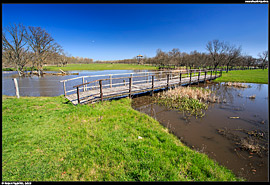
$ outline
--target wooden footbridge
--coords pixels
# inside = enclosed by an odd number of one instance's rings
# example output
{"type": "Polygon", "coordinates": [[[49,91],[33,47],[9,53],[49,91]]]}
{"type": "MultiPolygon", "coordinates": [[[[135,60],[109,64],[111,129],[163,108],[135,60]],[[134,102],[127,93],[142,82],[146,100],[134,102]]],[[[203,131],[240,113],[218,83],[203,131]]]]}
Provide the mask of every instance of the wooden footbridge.
{"type": "Polygon", "coordinates": [[[195,69],[193,70],[178,70],[162,71],[142,72],[130,73],[110,74],[100,75],[82,76],[65,80],[59,81],[63,83],[64,93],[65,97],[73,103],[74,105],[81,104],[93,103],[98,101],[102,101],[118,97],[123,97],[127,96],[131,97],[133,95],[146,92],[151,92],[152,94],[155,90],[166,89],[178,86],[189,85],[207,81],[208,80],[212,80],[222,75],[222,70],[201,70],[195,69]],[[69,86],[70,90],[67,89],[69,86]]]}

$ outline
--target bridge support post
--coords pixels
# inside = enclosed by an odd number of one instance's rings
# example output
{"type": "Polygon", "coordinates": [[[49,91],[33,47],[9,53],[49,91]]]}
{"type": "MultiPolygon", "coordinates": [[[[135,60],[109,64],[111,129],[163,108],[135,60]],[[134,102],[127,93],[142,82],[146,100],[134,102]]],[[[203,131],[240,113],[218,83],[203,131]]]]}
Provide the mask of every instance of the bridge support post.
{"type": "Polygon", "coordinates": [[[151,96],[153,96],[154,92],[154,75],[152,75],[152,89],[151,96]]]}
{"type": "Polygon", "coordinates": [[[99,80],[100,90],[100,95],[101,101],[103,101],[103,97],[102,86],[102,80],[99,80]]]}
{"type": "Polygon", "coordinates": [[[131,100],[131,93],[132,81],[132,77],[129,77],[129,97],[131,100]]]}
{"type": "Polygon", "coordinates": [[[112,88],[112,75],[110,75],[110,88],[112,88]]]}
{"type": "Polygon", "coordinates": [[[179,86],[181,86],[181,82],[182,74],[180,71],[180,73],[179,86]]]}
{"type": "Polygon", "coordinates": [[[80,104],[79,91],[79,87],[77,87],[77,92],[78,104],[80,104]]]}
{"type": "Polygon", "coordinates": [[[204,83],[206,83],[206,79],[207,71],[205,69],[205,72],[204,83]]]}
{"type": "Polygon", "coordinates": [[[190,80],[189,85],[191,85],[192,72],[190,72],[190,80]]]}
{"type": "Polygon", "coordinates": [[[199,82],[200,74],[201,72],[199,70],[198,77],[198,84],[199,86],[199,82]]]}
{"type": "Polygon", "coordinates": [[[65,80],[63,83],[64,94],[66,97],[66,91],[65,80]]]}
{"type": "Polygon", "coordinates": [[[167,89],[169,89],[169,74],[167,74],[167,89]]]}
{"type": "MultiPolygon", "coordinates": [[[[85,83],[84,76],[82,78],[82,84],[84,84],[85,83]]],[[[83,90],[85,93],[86,88],[85,90],[85,85],[83,85],[83,90]]]]}

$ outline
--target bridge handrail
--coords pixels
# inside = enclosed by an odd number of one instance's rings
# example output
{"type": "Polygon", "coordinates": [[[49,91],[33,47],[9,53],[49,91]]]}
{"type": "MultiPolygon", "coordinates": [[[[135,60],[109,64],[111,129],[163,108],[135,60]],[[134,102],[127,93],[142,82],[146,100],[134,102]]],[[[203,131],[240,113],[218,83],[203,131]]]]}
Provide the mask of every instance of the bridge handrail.
{"type": "MultiPolygon", "coordinates": [[[[72,87],[75,88],[83,86],[85,87],[83,87],[79,89],[85,88],[90,88],[84,86],[101,80],[103,81],[107,80],[111,80],[111,82],[115,79],[120,79],[129,78],[129,76],[113,78],[113,76],[126,75],[130,75],[130,77],[136,78],[141,77],[149,77],[155,75],[164,74],[168,74],[180,72],[180,73],[185,74],[200,72],[218,71],[222,71],[222,69],[209,69],[211,70],[203,69],[189,69],[187,70],[176,70],[158,71],[143,72],[127,73],[109,74],[100,75],[96,75],[82,76],[64,80],[59,81],[62,82],[64,87],[64,94],[76,91],[76,89],[66,90],[65,82],[66,82],[79,79],[83,79],[83,83],[84,81],[84,78],[89,78],[106,76],[110,76],[110,78],[93,80],[94,81],[84,83],[74,86],[72,87]],[[135,75],[138,74],[146,74],[148,75],[137,76],[135,75]]],[[[104,86],[108,86],[108,85],[112,86],[112,84],[112,83],[110,84],[104,84],[104,86]]],[[[123,83],[118,83],[118,85],[121,84],[125,84],[123,83]]],[[[113,84],[113,85],[117,85],[115,84],[113,84]]],[[[96,87],[95,85],[94,87],[96,87]]]]}

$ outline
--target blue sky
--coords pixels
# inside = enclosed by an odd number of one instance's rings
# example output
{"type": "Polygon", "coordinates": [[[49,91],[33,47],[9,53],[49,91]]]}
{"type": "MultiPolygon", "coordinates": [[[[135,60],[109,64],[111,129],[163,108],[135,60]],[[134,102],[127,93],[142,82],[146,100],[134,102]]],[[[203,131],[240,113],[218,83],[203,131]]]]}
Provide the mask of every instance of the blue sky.
{"type": "Polygon", "coordinates": [[[128,58],[132,58],[139,54],[150,57],[155,56],[157,48],[167,51],[177,48],[183,52],[189,52],[195,50],[202,52],[206,52],[205,46],[207,42],[216,39],[228,42],[232,44],[241,45],[244,53],[256,57],[258,53],[268,49],[268,4],[2,4],[2,28],[13,23],[21,23],[27,26],[38,26],[43,28],[49,32],[52,36],[70,55],[75,56],[92,58],[95,60],[115,60],[128,58]]]}

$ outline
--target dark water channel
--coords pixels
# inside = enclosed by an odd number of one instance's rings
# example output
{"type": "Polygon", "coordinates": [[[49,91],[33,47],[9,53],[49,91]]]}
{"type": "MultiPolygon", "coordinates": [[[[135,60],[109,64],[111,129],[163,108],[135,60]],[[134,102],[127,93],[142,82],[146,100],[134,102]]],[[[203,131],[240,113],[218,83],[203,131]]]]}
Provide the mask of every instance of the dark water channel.
{"type": "Polygon", "coordinates": [[[153,117],[166,127],[184,143],[188,146],[198,151],[205,153],[210,157],[234,172],[237,176],[242,177],[249,181],[268,181],[268,134],[269,129],[268,108],[268,84],[248,84],[250,88],[236,88],[225,86],[224,83],[211,83],[209,84],[200,84],[199,86],[210,89],[216,93],[224,102],[211,104],[206,112],[204,117],[200,118],[190,117],[176,110],[169,110],[165,107],[155,104],[151,96],[142,96],[134,98],[132,102],[132,107],[137,110],[153,117]],[[252,95],[256,95],[255,99],[247,98],[252,95]]]}

